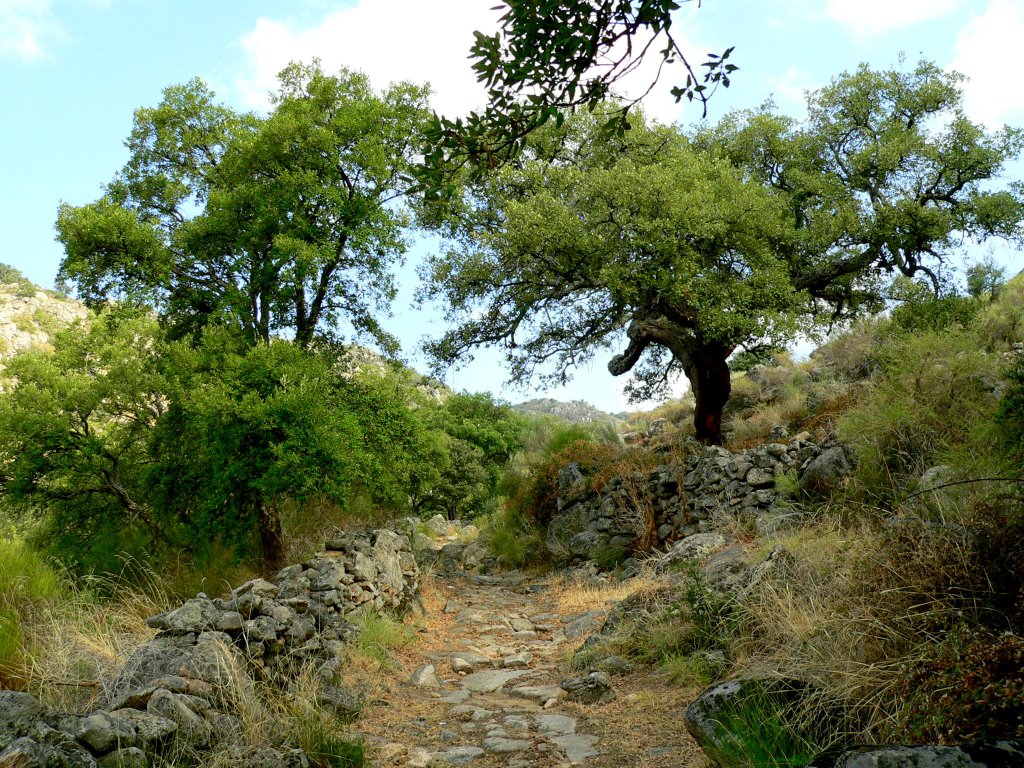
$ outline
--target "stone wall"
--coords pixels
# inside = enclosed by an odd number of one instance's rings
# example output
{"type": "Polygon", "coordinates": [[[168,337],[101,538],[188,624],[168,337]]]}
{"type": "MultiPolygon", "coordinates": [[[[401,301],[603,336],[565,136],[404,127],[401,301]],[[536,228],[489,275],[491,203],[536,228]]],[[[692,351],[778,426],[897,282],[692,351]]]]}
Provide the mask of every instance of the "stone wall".
{"type": "Polygon", "coordinates": [[[296,748],[244,749],[243,725],[235,703],[259,682],[286,689],[299,673],[312,674],[320,681],[318,704],[346,716],[358,712],[359,697],[339,683],[342,646],[359,632],[347,619],[356,611],[368,609],[402,611],[416,598],[420,577],[408,537],[388,530],[339,536],[308,561],[282,569],[272,581],[257,578],[233,590],[226,599],[211,599],[202,593],[175,609],[150,618],[147,623],[160,632],[131,655],[115,679],[105,682],[103,708],[84,716],[44,712],[31,696],[10,691],[0,692],[0,766],[145,766],[155,758],[177,750],[204,752],[216,749],[218,765],[307,766],[308,758],[296,748]]]}
{"type": "Polygon", "coordinates": [[[811,440],[811,434],[804,432],[787,441],[771,443],[733,453],[722,447],[697,447],[682,465],[662,465],[648,472],[614,478],[598,491],[592,490],[590,479],[578,463],[566,466],[560,475],[557,511],[548,526],[546,544],[553,555],[564,560],[585,559],[606,561],[629,552],[663,547],[694,534],[712,531],[714,518],[727,515],[755,525],[764,534],[792,521],[795,513],[778,503],[780,493],[802,487],[809,492],[831,493],[851,471],[851,462],[842,446],[821,447],[811,440]],[[776,482],[783,474],[792,479],[776,482]]]}

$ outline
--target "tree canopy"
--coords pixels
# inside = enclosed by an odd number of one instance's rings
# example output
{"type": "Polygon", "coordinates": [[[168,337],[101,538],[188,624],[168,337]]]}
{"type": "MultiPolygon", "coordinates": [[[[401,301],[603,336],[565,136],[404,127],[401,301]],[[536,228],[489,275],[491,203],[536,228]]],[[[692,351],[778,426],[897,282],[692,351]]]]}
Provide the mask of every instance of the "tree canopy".
{"type": "Polygon", "coordinates": [[[657,85],[666,67],[684,76],[670,88],[675,98],[701,102],[706,116],[708,98],[718,86],[728,87],[736,66],[728,61],[732,48],[709,56],[696,70],[675,38],[672,15],[691,0],[507,0],[495,9],[504,11],[493,35],[477,31],[470,55],[478,80],[487,86],[489,102],[485,110],[455,120],[436,115],[428,127],[428,148],[418,174],[432,194],[455,191],[444,183],[452,169],[470,163],[486,171],[509,160],[525,147],[525,137],[552,119],[560,124],[567,112],[619,98],[617,109],[604,112],[603,133],[621,135],[630,125],[629,110],[657,85]],[[645,92],[627,100],[615,87],[636,70],[645,58],[659,63],[645,92]]]}
{"type": "Polygon", "coordinates": [[[622,339],[627,346],[607,364],[614,375],[635,371],[634,396],[649,396],[664,388],[674,370],[686,373],[696,398],[695,427],[702,441],[721,442],[721,414],[730,392],[728,358],[735,349],[782,344],[802,327],[850,315],[879,300],[880,274],[937,275],[966,238],[1019,237],[1024,205],[1019,188],[990,188],[1004,163],[1021,150],[1021,133],[1011,129],[990,133],[970,122],[961,111],[960,79],[924,62],[910,72],[875,72],[863,67],[809,96],[809,119],[801,123],[765,110],[737,114],[688,136],[677,129],[646,125],[635,117],[632,131],[613,137],[600,130],[601,115],[581,114],[533,133],[520,160],[474,182],[450,228],[452,250],[429,260],[423,297],[442,300],[454,329],[428,347],[442,365],[457,363],[474,347],[497,344],[504,349],[513,379],[524,381],[536,375],[563,380],[575,366],[622,339]]]}
{"type": "Polygon", "coordinates": [[[158,107],[138,109],[128,141],[129,161],[96,202],[83,206],[61,205],[56,232],[66,252],[58,277],[74,284],[80,297],[92,306],[110,299],[129,300],[157,308],[180,334],[216,322],[240,327],[252,339],[267,341],[273,333],[288,330],[304,346],[318,334],[333,336],[340,320],[390,350],[396,345],[377,320],[395,294],[392,268],[403,256],[409,219],[403,200],[426,113],[427,88],[403,82],[380,94],[375,93],[364,75],[344,70],[333,76],[314,65],[292,64],[282,72],[270,115],[241,114],[215,101],[215,94],[199,79],[167,88],[158,107]]]}

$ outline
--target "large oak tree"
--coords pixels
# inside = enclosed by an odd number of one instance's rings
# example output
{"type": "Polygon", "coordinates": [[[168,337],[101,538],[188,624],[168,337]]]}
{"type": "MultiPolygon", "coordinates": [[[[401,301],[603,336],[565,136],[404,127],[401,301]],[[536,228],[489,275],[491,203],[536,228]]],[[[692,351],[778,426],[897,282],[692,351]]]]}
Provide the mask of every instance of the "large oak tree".
{"type": "Polygon", "coordinates": [[[809,96],[809,118],[801,123],[764,110],[737,115],[688,136],[673,128],[647,126],[637,119],[626,135],[608,136],[600,116],[576,115],[532,133],[520,158],[470,185],[449,232],[454,248],[427,263],[424,297],[443,300],[454,328],[429,347],[440,364],[458,363],[474,346],[499,345],[504,349],[514,380],[526,381],[536,373],[564,381],[573,367],[620,340],[626,347],[607,364],[615,376],[634,370],[637,396],[649,396],[664,388],[674,370],[687,374],[696,399],[695,427],[700,440],[721,442],[721,414],[730,392],[728,358],[736,348],[783,344],[805,323],[816,323],[851,315],[876,300],[880,276],[887,272],[938,275],[965,240],[1001,236],[1019,239],[1024,206],[1019,189],[990,186],[1005,162],[1021,150],[1021,134],[1009,129],[988,133],[961,114],[960,79],[924,62],[911,72],[874,72],[864,67],[809,96]]]}
{"type": "Polygon", "coordinates": [[[84,206],[61,205],[56,230],[66,252],[59,278],[74,283],[81,298],[93,305],[109,299],[134,300],[154,307],[184,333],[213,322],[238,326],[255,342],[287,329],[304,346],[318,334],[334,334],[340,320],[389,349],[395,343],[377,321],[395,294],[392,268],[405,251],[408,217],[403,203],[410,165],[417,153],[426,112],[427,89],[406,83],[393,85],[382,94],[375,93],[364,75],[344,70],[333,76],[318,67],[293,64],[283,71],[270,115],[241,114],[215,101],[214,93],[199,80],[167,88],[158,107],[139,109],[127,145],[131,157],[100,200],[84,206]]]}

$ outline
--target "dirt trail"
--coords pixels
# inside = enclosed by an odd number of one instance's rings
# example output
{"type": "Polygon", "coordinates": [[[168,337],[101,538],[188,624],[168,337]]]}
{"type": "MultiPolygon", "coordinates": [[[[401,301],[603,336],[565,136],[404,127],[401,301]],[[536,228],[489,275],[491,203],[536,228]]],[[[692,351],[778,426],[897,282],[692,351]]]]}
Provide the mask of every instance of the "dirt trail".
{"type": "Polygon", "coordinates": [[[683,729],[681,713],[696,692],[675,687],[643,671],[612,678],[615,697],[611,702],[585,705],[567,701],[559,685],[566,678],[580,675],[569,670],[571,655],[587,635],[599,628],[607,611],[607,594],[597,590],[566,600],[566,583],[557,577],[533,578],[513,574],[505,576],[434,577],[425,595],[427,614],[416,621],[420,639],[401,659],[401,668],[392,671],[359,723],[379,766],[471,765],[476,767],[507,766],[511,768],[581,765],[596,768],[619,766],[647,766],[654,768],[706,765],[705,758],[683,729]]]}

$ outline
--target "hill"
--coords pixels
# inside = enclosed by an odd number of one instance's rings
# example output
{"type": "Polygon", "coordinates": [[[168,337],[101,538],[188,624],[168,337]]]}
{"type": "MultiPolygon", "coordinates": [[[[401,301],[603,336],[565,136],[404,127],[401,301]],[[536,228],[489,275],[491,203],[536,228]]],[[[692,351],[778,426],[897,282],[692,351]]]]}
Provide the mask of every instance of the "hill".
{"type": "Polygon", "coordinates": [[[44,290],[30,282],[17,270],[0,262],[0,363],[26,348],[48,346],[51,334],[59,328],[87,317],[89,312],[84,305],[57,292],[44,290]]]}
{"type": "Polygon", "coordinates": [[[622,420],[620,415],[610,414],[600,410],[583,400],[575,400],[568,402],[561,401],[551,398],[536,398],[511,406],[518,412],[529,415],[544,415],[551,416],[570,423],[578,424],[607,422],[618,425],[622,420]]]}

